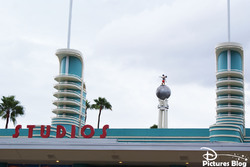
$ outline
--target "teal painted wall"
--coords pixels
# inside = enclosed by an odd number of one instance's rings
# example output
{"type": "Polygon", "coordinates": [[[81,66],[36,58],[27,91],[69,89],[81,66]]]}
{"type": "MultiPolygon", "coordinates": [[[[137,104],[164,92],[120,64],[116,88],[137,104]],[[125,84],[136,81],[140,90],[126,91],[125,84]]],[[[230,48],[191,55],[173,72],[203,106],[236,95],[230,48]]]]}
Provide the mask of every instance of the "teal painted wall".
{"type": "MultiPolygon", "coordinates": [[[[186,138],[184,137],[194,137],[191,140],[199,139],[200,141],[200,137],[204,137],[208,139],[209,137],[209,129],[108,129],[107,132],[107,138],[111,137],[119,139],[128,137],[135,140],[139,138],[141,140],[145,139],[145,137],[149,137],[149,139],[158,142],[157,140],[162,139],[162,137],[166,137],[166,138],[170,137],[170,139],[173,139],[173,137],[177,137],[180,141],[184,139],[186,138]],[[156,137],[161,137],[157,139],[156,137]]],[[[0,129],[0,137],[3,136],[10,136],[10,137],[15,133],[15,129],[0,129]]],[[[28,132],[28,128],[27,130],[25,126],[20,131],[20,136],[26,136],[27,138],[28,132]]],[[[98,138],[102,133],[102,126],[101,129],[95,129],[95,136],[98,138]]],[[[87,134],[91,131],[88,129],[86,129],[86,134],[87,134]]],[[[68,133],[71,130],[67,127],[68,133]]],[[[35,132],[38,134],[41,132],[37,131],[35,132]]],[[[92,125],[93,127],[96,125],[92,125]]]]}
{"type": "Polygon", "coordinates": [[[227,51],[224,51],[220,53],[218,57],[218,65],[217,63],[218,67],[218,71],[225,70],[227,70],[227,51]]]}
{"type": "Polygon", "coordinates": [[[70,61],[69,66],[69,74],[73,74],[78,76],[81,77],[82,75],[82,64],[81,62],[78,58],[74,57],[69,57],[69,63],[70,61]]]}
{"type": "MultiPolygon", "coordinates": [[[[107,132],[107,138],[112,138],[117,139],[121,142],[122,141],[118,139],[130,139],[137,140],[137,139],[143,142],[161,142],[158,140],[162,140],[163,136],[165,141],[162,142],[183,142],[182,140],[186,140],[185,142],[187,142],[188,137],[192,137],[191,141],[190,142],[194,143],[198,143],[203,141],[194,141],[197,140],[201,140],[203,136],[204,137],[204,141],[202,142],[210,142],[205,140],[209,139],[209,129],[108,129],[107,132]],[[178,140],[180,141],[169,141],[173,139],[178,140]],[[151,140],[152,141],[147,141],[147,139],[151,140]]],[[[210,141],[212,142],[215,141],[225,141],[240,142],[240,139],[232,137],[212,137],[210,141]]],[[[10,137],[10,139],[15,132],[15,130],[14,129],[0,129],[0,138],[3,137],[10,137]]],[[[20,130],[20,136],[28,137],[28,129],[26,129],[26,126],[23,126],[24,129],[20,130]]],[[[95,134],[96,138],[100,138],[99,137],[102,133],[102,129],[95,129],[95,134]]],[[[246,134],[245,138],[249,138],[250,140],[250,128],[246,129],[246,134]]],[[[40,130],[34,130],[34,134],[39,134],[40,136],[40,130]]],[[[230,134],[237,134],[234,130],[234,132],[231,131],[230,134]]],[[[55,135],[55,132],[51,132],[51,135],[55,135]]],[[[70,128],[66,130],[70,133],[70,128]]],[[[85,133],[88,134],[88,128],[85,133]]],[[[215,132],[216,135],[219,132],[215,132]]],[[[132,141],[128,141],[125,142],[132,142],[132,141]]],[[[76,133],[78,130],[77,128],[76,133]]],[[[40,138],[39,135],[38,138],[40,138]]],[[[226,132],[221,132],[224,133],[226,132]]]]}
{"type": "Polygon", "coordinates": [[[231,69],[238,70],[242,70],[242,59],[240,53],[236,51],[231,51],[231,69]]]}
{"type": "Polygon", "coordinates": [[[63,74],[67,72],[65,71],[66,67],[66,57],[64,57],[61,61],[60,73],[64,73],[63,74]]]}
{"type": "Polygon", "coordinates": [[[227,142],[234,142],[239,143],[242,141],[238,138],[230,137],[211,137],[210,140],[212,142],[221,142],[219,141],[224,142],[226,141],[227,142]]]}

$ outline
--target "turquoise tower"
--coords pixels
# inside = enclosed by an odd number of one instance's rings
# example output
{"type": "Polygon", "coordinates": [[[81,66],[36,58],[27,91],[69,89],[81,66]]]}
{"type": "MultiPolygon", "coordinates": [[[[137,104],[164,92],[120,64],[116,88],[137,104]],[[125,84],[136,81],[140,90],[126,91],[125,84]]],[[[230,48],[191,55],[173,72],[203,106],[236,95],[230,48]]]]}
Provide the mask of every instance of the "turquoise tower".
{"type": "Polygon", "coordinates": [[[239,43],[229,42],[218,44],[215,50],[216,52],[216,64],[217,68],[216,73],[216,88],[217,86],[216,93],[217,97],[216,101],[217,105],[216,110],[217,114],[216,119],[216,123],[210,127],[210,141],[239,142],[244,142],[245,129],[245,125],[244,114],[245,114],[244,107],[244,70],[243,63],[244,65],[243,48],[239,43]]]}
{"type": "Polygon", "coordinates": [[[76,125],[76,131],[78,131],[80,126],[84,125],[86,96],[86,92],[85,85],[83,79],[83,60],[81,52],[71,49],[60,49],[56,51],[56,56],[58,57],[60,65],[59,70],[59,75],[54,78],[58,83],[53,87],[58,90],[53,94],[57,99],[52,103],[57,106],[52,112],[56,114],[56,117],[52,118],[52,126],[63,125],[67,131],[70,131],[72,125],[76,125]]]}

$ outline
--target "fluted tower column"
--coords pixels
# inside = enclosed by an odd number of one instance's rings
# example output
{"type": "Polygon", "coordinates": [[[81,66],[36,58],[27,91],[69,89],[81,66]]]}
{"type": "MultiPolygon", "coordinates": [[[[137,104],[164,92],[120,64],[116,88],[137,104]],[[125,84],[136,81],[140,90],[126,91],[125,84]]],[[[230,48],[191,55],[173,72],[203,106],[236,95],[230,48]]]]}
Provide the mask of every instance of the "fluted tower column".
{"type": "Polygon", "coordinates": [[[86,95],[85,85],[83,79],[83,60],[81,52],[76,50],[70,49],[59,49],[56,53],[60,63],[59,75],[54,78],[58,83],[53,87],[58,90],[53,94],[57,99],[53,103],[56,107],[52,112],[56,114],[56,117],[52,118],[52,126],[62,125],[70,132],[72,124],[76,126],[76,133],[78,130],[78,128],[84,124],[85,109],[86,95]]]}
{"type": "Polygon", "coordinates": [[[217,97],[216,101],[217,105],[216,110],[217,114],[216,119],[216,123],[210,127],[210,141],[215,141],[238,142],[243,142],[244,138],[245,129],[244,120],[244,84],[244,70],[243,63],[244,65],[243,49],[241,45],[237,43],[229,42],[219,44],[216,48],[216,63],[217,67],[216,72],[216,88],[217,86],[216,93],[217,97]]]}

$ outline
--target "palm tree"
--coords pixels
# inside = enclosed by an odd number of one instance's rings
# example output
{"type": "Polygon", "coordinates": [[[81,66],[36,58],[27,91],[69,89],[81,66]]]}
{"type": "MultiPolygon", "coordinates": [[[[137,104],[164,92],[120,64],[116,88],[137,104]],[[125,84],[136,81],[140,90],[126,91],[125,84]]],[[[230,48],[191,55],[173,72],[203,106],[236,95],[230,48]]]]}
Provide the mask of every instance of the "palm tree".
{"type": "Polygon", "coordinates": [[[16,121],[16,117],[17,117],[24,114],[24,110],[23,106],[21,106],[19,101],[15,100],[15,96],[11,96],[7,97],[4,96],[1,98],[2,102],[1,104],[0,102],[0,116],[4,119],[6,119],[6,124],[5,129],[9,128],[8,127],[9,119],[14,123],[15,126],[16,121]]]}
{"type": "Polygon", "coordinates": [[[90,101],[86,100],[85,113],[85,125],[86,123],[87,115],[87,111],[88,109],[92,109],[91,106],[90,101]]]}
{"type": "Polygon", "coordinates": [[[98,121],[97,128],[99,129],[100,120],[101,112],[103,109],[107,109],[112,110],[112,105],[104,98],[99,97],[98,99],[94,99],[95,102],[96,103],[90,106],[94,109],[99,109],[98,121]]]}
{"type": "Polygon", "coordinates": [[[159,126],[155,124],[150,127],[152,129],[157,129],[158,127],[159,126]]]}

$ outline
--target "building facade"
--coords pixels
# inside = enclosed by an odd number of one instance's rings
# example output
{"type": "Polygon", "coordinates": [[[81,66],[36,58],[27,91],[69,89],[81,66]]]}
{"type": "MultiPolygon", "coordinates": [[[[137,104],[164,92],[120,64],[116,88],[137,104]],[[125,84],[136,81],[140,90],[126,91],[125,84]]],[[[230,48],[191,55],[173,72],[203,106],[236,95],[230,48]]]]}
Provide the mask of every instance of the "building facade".
{"type": "Polygon", "coordinates": [[[52,125],[30,125],[26,127],[19,125],[14,129],[0,129],[0,167],[67,167],[124,166],[128,167],[145,166],[160,167],[211,166],[211,163],[221,163],[227,166],[245,166],[249,165],[248,159],[250,156],[250,129],[245,128],[244,87],[244,64],[243,49],[241,45],[237,43],[228,42],[220,44],[216,47],[216,92],[217,97],[216,101],[217,105],[216,112],[217,113],[216,122],[208,128],[202,129],[197,128],[189,129],[185,128],[177,129],[166,128],[152,129],[109,129],[106,125],[101,129],[95,129],[89,125],[85,125],[85,115],[86,91],[83,76],[83,60],[82,55],[79,51],[71,49],[61,49],[57,50],[56,54],[59,59],[59,75],[54,78],[58,83],[54,86],[57,91],[53,94],[57,98],[53,103],[56,107],[52,112],[56,114],[52,121],[52,125]],[[212,160],[207,157],[211,154],[211,150],[217,155],[232,155],[230,156],[222,156],[216,160],[212,160]],[[236,160],[230,160],[235,157],[239,158],[236,160]]]}

